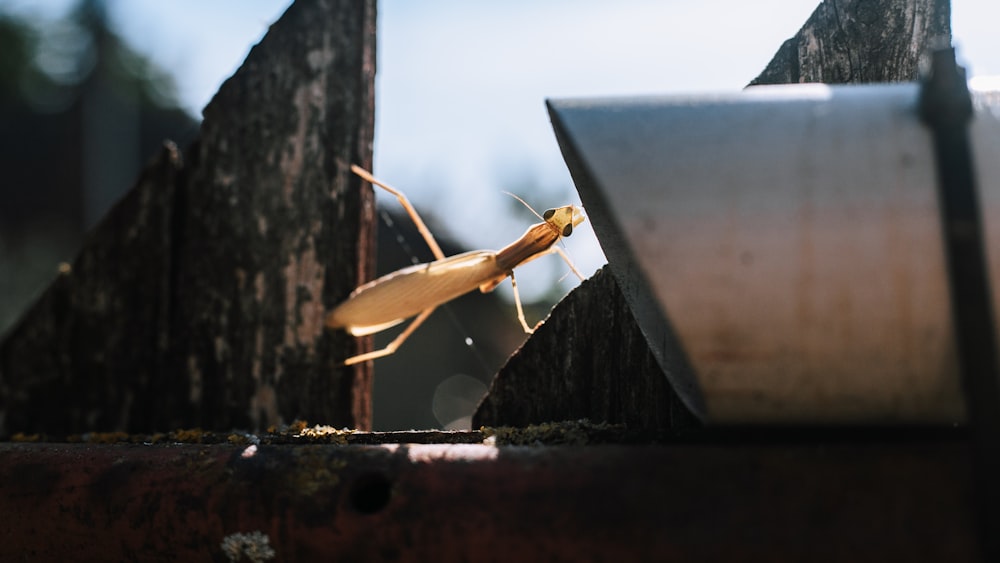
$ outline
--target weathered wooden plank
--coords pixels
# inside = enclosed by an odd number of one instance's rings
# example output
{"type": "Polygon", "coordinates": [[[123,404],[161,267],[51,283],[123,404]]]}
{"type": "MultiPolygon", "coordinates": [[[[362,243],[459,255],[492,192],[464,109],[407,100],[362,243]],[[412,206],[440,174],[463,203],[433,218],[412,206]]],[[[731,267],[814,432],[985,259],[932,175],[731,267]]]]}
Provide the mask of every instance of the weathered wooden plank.
{"type": "Polygon", "coordinates": [[[58,277],[0,345],[0,435],[18,431],[43,432],[71,432],[89,429],[150,428],[183,420],[182,379],[169,377],[164,368],[171,265],[171,236],[175,188],[182,164],[177,148],[168,144],[146,168],[135,187],[110,210],[100,227],[92,231],[73,265],[64,265],[58,277]]]}
{"type": "Polygon", "coordinates": [[[200,139],[190,153],[191,171],[179,195],[185,209],[176,234],[175,306],[171,312],[171,371],[189,379],[189,393],[200,410],[196,424],[214,427],[261,427],[295,416],[334,425],[366,428],[370,423],[370,368],[338,369],[334,365],[369,343],[323,329],[323,312],[373,274],[374,195],[348,170],[351,162],[370,168],[373,131],[375,2],[326,1],[295,3],[250,54],[242,68],[226,82],[205,109],[200,139]]]}
{"type": "Polygon", "coordinates": [[[820,4],[796,35],[785,42],[762,72],[751,84],[819,83],[838,84],[912,81],[918,79],[920,60],[937,41],[950,41],[950,2],[943,0],[854,0],[838,1],[826,0],[820,4]]]}
{"type": "Polygon", "coordinates": [[[1,560],[226,560],[225,550],[267,545],[278,561],[838,561],[975,561],[975,539],[970,530],[969,452],[961,439],[895,439],[883,441],[782,442],[648,446],[495,447],[481,444],[352,446],[182,445],[169,446],[0,443],[0,513],[18,516],[4,523],[1,560]]]}
{"type": "Polygon", "coordinates": [[[670,387],[631,313],[611,272],[603,267],[559,303],[545,321],[511,358],[495,378],[473,417],[473,426],[523,426],[528,424],[586,418],[594,422],[624,424],[632,430],[677,431],[696,425],[696,421],[670,387]]]}
{"type": "Polygon", "coordinates": [[[322,313],[373,274],[374,194],[349,173],[349,164],[371,165],[374,106],[375,1],[323,0],[292,5],[205,109],[200,137],[187,152],[183,169],[175,151],[166,153],[147,170],[139,184],[94,230],[77,260],[0,345],[0,436],[16,432],[77,433],[94,430],[156,431],[181,426],[215,429],[252,428],[300,418],[342,426],[369,427],[371,368],[339,369],[336,362],[370,347],[370,342],[323,331],[322,313]]]}

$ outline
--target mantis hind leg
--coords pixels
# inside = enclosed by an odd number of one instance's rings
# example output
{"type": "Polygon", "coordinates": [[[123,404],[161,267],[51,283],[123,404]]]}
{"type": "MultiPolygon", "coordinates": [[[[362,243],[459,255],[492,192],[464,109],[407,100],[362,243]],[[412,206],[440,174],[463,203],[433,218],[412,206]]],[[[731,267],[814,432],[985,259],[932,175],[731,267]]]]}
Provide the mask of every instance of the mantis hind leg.
{"type": "Polygon", "coordinates": [[[366,181],[383,189],[395,196],[407,212],[437,260],[445,259],[445,255],[416,210],[403,193],[373,177],[369,172],[358,166],[352,164],[351,169],[354,173],[366,181]]]}
{"type": "Polygon", "coordinates": [[[427,318],[437,308],[435,307],[426,309],[416,316],[409,326],[384,348],[370,352],[354,356],[345,360],[342,365],[347,366],[391,355],[397,351],[397,350],[405,341],[427,318]]]}

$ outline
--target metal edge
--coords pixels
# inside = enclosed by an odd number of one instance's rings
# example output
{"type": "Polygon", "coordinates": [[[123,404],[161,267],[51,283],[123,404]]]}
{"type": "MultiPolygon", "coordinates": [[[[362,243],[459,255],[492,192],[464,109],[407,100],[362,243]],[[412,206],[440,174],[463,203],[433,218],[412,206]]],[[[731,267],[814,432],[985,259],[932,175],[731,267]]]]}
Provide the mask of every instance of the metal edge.
{"type": "Polygon", "coordinates": [[[546,99],[546,105],[559,147],[605,255],[609,257],[609,265],[642,332],[665,376],[686,407],[704,423],[708,417],[704,396],[692,367],[678,340],[666,313],[655,298],[647,280],[622,234],[622,229],[613,216],[593,173],[585,163],[564,122],[560,100],[546,99]]]}

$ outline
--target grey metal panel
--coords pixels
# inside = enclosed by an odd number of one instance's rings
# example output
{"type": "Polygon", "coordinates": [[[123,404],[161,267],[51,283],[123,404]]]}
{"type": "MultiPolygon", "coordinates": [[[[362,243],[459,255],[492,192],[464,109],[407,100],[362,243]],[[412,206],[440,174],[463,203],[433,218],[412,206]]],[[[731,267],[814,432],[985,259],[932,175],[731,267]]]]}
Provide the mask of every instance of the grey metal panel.
{"type": "MultiPolygon", "coordinates": [[[[949,423],[964,420],[952,331],[930,138],[916,114],[917,84],[863,86],[802,85],[758,87],[727,95],[549,101],[550,113],[565,158],[608,260],[667,376],[692,409],[713,423],[949,423]]],[[[986,217],[1000,214],[995,158],[1000,136],[996,114],[981,95],[973,133],[980,169],[986,217]]],[[[997,221],[986,221],[993,248],[1000,239],[997,221]]],[[[989,251],[992,277],[1000,276],[1000,255],[989,251]]]]}

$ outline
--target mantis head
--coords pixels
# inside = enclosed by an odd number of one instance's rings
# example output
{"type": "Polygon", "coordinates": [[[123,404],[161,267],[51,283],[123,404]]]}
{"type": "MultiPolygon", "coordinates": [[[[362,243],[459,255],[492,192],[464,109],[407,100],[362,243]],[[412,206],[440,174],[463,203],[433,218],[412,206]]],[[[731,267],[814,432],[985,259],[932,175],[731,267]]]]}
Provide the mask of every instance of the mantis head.
{"type": "Polygon", "coordinates": [[[577,226],[586,219],[582,212],[577,206],[569,205],[560,207],[546,210],[542,215],[542,219],[551,227],[563,237],[567,237],[571,235],[574,227],[577,226]]]}
{"type": "Polygon", "coordinates": [[[571,235],[573,228],[584,221],[585,217],[581,209],[573,205],[568,205],[556,208],[546,210],[541,216],[526,202],[518,196],[509,192],[503,192],[518,201],[522,204],[537,217],[541,219],[561,237],[567,237],[571,235]]]}

